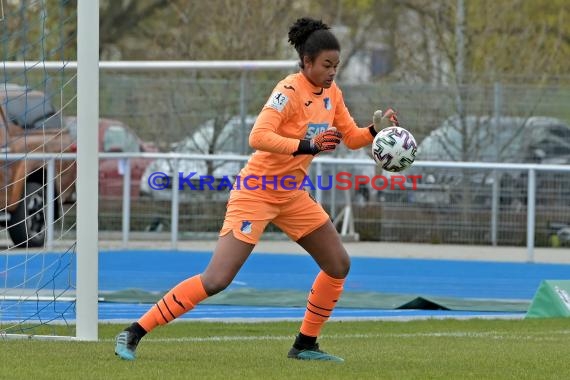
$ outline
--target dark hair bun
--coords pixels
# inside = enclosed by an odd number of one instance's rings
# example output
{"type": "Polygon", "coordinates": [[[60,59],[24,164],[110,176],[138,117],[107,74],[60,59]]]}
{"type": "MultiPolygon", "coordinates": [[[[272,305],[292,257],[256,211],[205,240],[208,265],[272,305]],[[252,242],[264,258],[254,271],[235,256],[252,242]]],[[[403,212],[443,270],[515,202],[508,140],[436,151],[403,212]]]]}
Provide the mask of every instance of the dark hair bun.
{"type": "Polygon", "coordinates": [[[309,18],[299,18],[290,28],[288,35],[289,40],[288,41],[297,49],[304,44],[307,39],[314,31],[321,30],[326,30],[330,29],[329,26],[322,22],[322,21],[309,18]]]}

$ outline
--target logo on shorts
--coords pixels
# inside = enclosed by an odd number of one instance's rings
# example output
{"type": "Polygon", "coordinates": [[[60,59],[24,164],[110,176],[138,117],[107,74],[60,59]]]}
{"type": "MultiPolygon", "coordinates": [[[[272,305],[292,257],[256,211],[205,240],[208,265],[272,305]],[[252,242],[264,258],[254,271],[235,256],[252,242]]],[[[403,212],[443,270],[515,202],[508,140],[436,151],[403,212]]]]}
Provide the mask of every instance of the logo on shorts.
{"type": "Polygon", "coordinates": [[[248,234],[252,232],[252,223],[249,221],[242,221],[242,225],[240,229],[241,232],[245,234],[248,234]]]}

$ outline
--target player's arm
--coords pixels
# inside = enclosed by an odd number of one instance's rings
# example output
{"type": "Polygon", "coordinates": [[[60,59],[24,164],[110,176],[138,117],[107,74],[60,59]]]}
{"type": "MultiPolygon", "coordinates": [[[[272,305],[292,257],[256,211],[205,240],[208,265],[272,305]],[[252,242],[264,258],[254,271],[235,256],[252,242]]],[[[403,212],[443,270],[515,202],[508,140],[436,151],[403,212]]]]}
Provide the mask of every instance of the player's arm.
{"type": "Polygon", "coordinates": [[[358,126],[350,114],[341,96],[340,95],[336,110],[333,124],[343,135],[343,143],[350,149],[358,149],[370,144],[371,144],[376,133],[373,127],[361,128],[358,126]]]}
{"type": "Polygon", "coordinates": [[[342,140],[342,134],[334,128],[332,128],[320,133],[311,139],[298,139],[285,137],[276,133],[277,126],[281,123],[281,117],[276,111],[272,111],[271,108],[264,108],[260,114],[250,134],[249,139],[250,146],[255,149],[274,153],[298,155],[315,155],[321,152],[334,150],[342,140]]]}
{"type": "Polygon", "coordinates": [[[278,127],[282,122],[282,115],[277,111],[267,106],[265,106],[260,113],[249,135],[249,144],[253,149],[267,152],[283,154],[292,154],[297,150],[300,143],[299,139],[290,138],[279,135],[276,131],[278,127]]]}
{"type": "Polygon", "coordinates": [[[278,89],[273,93],[256,120],[249,137],[249,144],[254,149],[273,153],[299,155],[315,155],[323,151],[333,151],[341,141],[343,135],[334,128],[322,132],[310,139],[299,139],[286,137],[277,133],[277,129],[288,116],[290,112],[295,112],[294,105],[290,103],[295,101],[294,95],[278,89]],[[288,99],[291,95],[292,99],[288,99]]]}

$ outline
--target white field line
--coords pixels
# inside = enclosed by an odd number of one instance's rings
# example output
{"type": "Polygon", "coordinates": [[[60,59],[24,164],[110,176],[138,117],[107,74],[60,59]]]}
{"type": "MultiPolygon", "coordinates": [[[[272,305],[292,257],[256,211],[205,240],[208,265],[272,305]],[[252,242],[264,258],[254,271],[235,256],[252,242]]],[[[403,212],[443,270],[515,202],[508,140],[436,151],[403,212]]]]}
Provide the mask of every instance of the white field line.
{"type": "MultiPolygon", "coordinates": [[[[485,332],[469,332],[465,331],[447,332],[407,333],[395,334],[388,333],[384,334],[346,334],[324,335],[319,339],[371,339],[394,338],[410,339],[425,338],[463,338],[509,340],[515,339],[520,340],[546,341],[555,339],[555,336],[564,335],[570,335],[570,330],[556,330],[542,333],[520,334],[507,334],[495,331],[485,332]]],[[[220,336],[198,337],[162,338],[148,338],[144,341],[150,344],[155,343],[189,343],[212,342],[235,342],[258,341],[288,341],[294,339],[293,335],[282,336],[274,335],[264,335],[262,336],[220,336]]],[[[109,342],[114,341],[114,339],[102,339],[101,342],[109,342]]]]}
{"type": "MultiPolygon", "coordinates": [[[[346,322],[386,321],[395,322],[404,322],[424,320],[442,320],[446,319],[453,320],[475,320],[479,319],[492,320],[522,320],[525,315],[519,314],[511,314],[501,315],[498,314],[494,315],[474,315],[462,316],[458,315],[446,316],[408,316],[354,317],[340,317],[332,319],[327,323],[346,322]]],[[[279,322],[301,322],[303,317],[287,317],[247,318],[243,317],[213,318],[208,317],[206,318],[180,318],[169,323],[220,323],[233,324],[237,323],[244,324],[249,324],[279,322]]],[[[115,319],[99,319],[100,324],[116,324],[127,325],[132,323],[134,319],[113,318],[115,319]]],[[[49,321],[50,325],[72,325],[76,324],[76,319],[67,319],[65,320],[57,320],[49,321]]],[[[5,320],[0,320],[5,325],[12,324],[16,325],[22,322],[17,319],[7,319],[5,320]]]]}
{"type": "MultiPolygon", "coordinates": [[[[525,317],[523,313],[518,313],[496,314],[492,313],[488,315],[482,314],[475,314],[461,315],[457,314],[447,315],[397,315],[375,316],[353,316],[331,317],[330,323],[342,322],[385,321],[403,322],[425,320],[475,320],[479,319],[488,320],[521,320],[525,317]]],[[[218,318],[214,317],[204,317],[180,318],[170,323],[185,323],[189,322],[212,323],[248,323],[285,322],[302,322],[303,316],[295,317],[231,317],[218,318]]],[[[100,319],[100,323],[113,324],[131,324],[133,319],[114,318],[112,319],[100,319]]],[[[202,311],[202,314],[212,315],[213,313],[209,311],[202,311]]],[[[226,315],[224,311],[220,311],[215,313],[226,315]]],[[[71,319],[67,321],[75,323],[75,320],[71,319]]],[[[270,310],[276,308],[266,308],[270,310]]],[[[198,313],[194,311],[194,316],[198,313]]]]}

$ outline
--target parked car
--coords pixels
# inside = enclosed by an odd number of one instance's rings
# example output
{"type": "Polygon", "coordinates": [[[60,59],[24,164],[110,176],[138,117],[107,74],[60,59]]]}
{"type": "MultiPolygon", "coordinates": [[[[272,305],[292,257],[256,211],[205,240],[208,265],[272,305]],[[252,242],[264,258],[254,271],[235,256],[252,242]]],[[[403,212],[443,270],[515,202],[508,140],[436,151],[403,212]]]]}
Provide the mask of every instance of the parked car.
{"type": "MultiPolygon", "coordinates": [[[[71,137],[64,129],[61,122],[61,114],[54,107],[46,93],[15,84],[4,83],[0,87],[0,139],[3,154],[32,153],[74,153],[74,145],[71,137]]],[[[46,161],[41,159],[35,160],[24,158],[11,159],[4,155],[0,172],[0,181],[2,188],[0,200],[0,220],[7,222],[8,232],[13,243],[18,247],[40,247],[44,245],[45,238],[46,190],[47,168],[46,161]]],[[[55,199],[54,212],[57,219],[61,209],[60,205],[72,199],[75,181],[74,161],[57,161],[55,166],[55,176],[54,191],[55,199]]]]}
{"type": "MultiPolygon", "coordinates": [[[[192,154],[223,154],[227,156],[240,156],[243,150],[243,138],[246,142],[256,118],[255,116],[247,116],[245,120],[246,129],[242,127],[241,117],[235,116],[224,122],[221,128],[217,127],[221,121],[212,119],[197,128],[192,135],[176,144],[173,149],[173,153],[192,154]]],[[[191,190],[187,185],[179,194],[180,201],[200,200],[206,197],[210,199],[225,199],[229,193],[228,189],[210,191],[208,186],[201,186],[203,191],[200,191],[200,176],[209,176],[215,181],[211,184],[216,190],[220,184],[224,185],[233,181],[243,165],[244,161],[179,160],[178,172],[186,176],[197,173],[189,180],[197,190],[191,190]]],[[[172,198],[172,186],[176,172],[174,159],[159,159],[154,161],[147,167],[140,183],[140,191],[142,195],[157,200],[168,200],[172,198]],[[166,174],[166,179],[158,179],[169,184],[165,189],[158,190],[151,185],[154,173],[162,173],[166,174]]]]}
{"type": "MultiPolygon", "coordinates": [[[[100,118],[98,123],[99,129],[99,152],[106,153],[122,153],[157,152],[158,150],[153,143],[145,142],[139,138],[135,132],[126,124],[118,120],[106,118],[100,118]]],[[[99,196],[104,197],[123,197],[123,185],[124,161],[117,159],[109,159],[99,158],[99,196]]],[[[139,158],[130,158],[131,168],[131,184],[130,194],[132,198],[136,198],[140,195],[141,177],[153,159],[139,158]]],[[[75,142],[77,138],[77,116],[65,117],[65,124],[75,142]]]]}
{"type": "MultiPolygon", "coordinates": [[[[517,117],[500,117],[500,118],[468,116],[463,123],[468,134],[463,136],[459,117],[452,117],[448,119],[421,142],[418,147],[418,161],[455,161],[550,164],[570,162],[570,127],[560,119],[537,116],[527,118],[517,117]],[[463,149],[464,142],[469,144],[463,149]]],[[[406,197],[400,201],[443,205],[461,202],[466,194],[470,195],[468,202],[489,206],[491,201],[491,187],[495,180],[490,170],[420,168],[412,166],[406,174],[421,175],[415,191],[405,192],[406,197]]],[[[525,204],[526,200],[527,171],[499,171],[501,205],[525,204]]],[[[554,183],[552,175],[540,172],[537,176],[538,187],[544,196],[548,196],[548,188],[559,187],[561,183],[554,183]]],[[[561,191],[558,196],[570,195],[570,191],[561,191]]],[[[537,194],[537,202],[548,201],[537,194]]],[[[411,189],[411,182],[406,186],[411,189]]]]}

